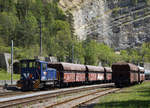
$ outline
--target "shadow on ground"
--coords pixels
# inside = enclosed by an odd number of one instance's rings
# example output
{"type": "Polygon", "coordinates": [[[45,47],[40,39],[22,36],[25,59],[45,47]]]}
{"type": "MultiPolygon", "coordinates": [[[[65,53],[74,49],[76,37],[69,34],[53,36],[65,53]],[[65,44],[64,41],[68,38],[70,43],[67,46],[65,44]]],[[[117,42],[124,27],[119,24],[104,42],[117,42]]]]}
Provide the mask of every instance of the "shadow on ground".
{"type": "MultiPolygon", "coordinates": [[[[107,102],[92,104],[88,105],[84,105],[77,107],[80,108],[95,108],[93,107],[100,108],[150,108],[150,87],[144,87],[141,89],[135,90],[141,98],[133,100],[123,101],[115,101],[107,102]],[[147,98],[144,98],[145,97],[147,98]],[[147,100],[144,100],[145,99],[147,100]]],[[[126,93],[135,92],[132,90],[130,91],[124,91],[120,93],[126,93]]]]}
{"type": "Polygon", "coordinates": [[[146,97],[150,97],[150,88],[146,87],[148,88],[142,88],[142,90],[138,90],[137,92],[142,94],[140,96],[146,97]]]}
{"type": "Polygon", "coordinates": [[[92,104],[84,106],[80,106],[77,108],[94,108],[96,105],[96,108],[149,108],[150,106],[150,101],[146,101],[134,100],[129,100],[131,101],[126,101],[112,102],[107,102],[99,104],[92,104]]]}
{"type": "Polygon", "coordinates": [[[4,89],[15,91],[20,91],[17,87],[13,86],[6,86],[8,87],[4,87],[4,89]]]}

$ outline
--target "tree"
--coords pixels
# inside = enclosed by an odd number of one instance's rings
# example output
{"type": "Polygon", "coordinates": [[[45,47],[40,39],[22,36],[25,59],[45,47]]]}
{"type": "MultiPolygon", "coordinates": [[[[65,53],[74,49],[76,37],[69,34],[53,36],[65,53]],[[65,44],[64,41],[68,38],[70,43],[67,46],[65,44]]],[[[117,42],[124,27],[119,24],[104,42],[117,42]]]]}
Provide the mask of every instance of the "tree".
{"type": "Polygon", "coordinates": [[[13,0],[0,0],[0,12],[10,12],[15,13],[16,12],[15,7],[15,1],[13,0]]]}
{"type": "Polygon", "coordinates": [[[83,47],[84,45],[85,54],[84,52],[85,56],[84,54],[85,62],[85,64],[88,65],[97,65],[98,61],[98,57],[97,53],[98,55],[97,48],[97,42],[96,41],[87,39],[83,44],[84,44],[83,47]]]}
{"type": "Polygon", "coordinates": [[[84,49],[82,45],[82,42],[78,41],[75,41],[74,44],[74,61],[78,63],[83,64],[85,63],[84,57],[85,53],[84,49]]]}
{"type": "Polygon", "coordinates": [[[13,39],[15,37],[15,33],[14,32],[16,28],[16,26],[19,22],[17,17],[13,14],[11,13],[4,12],[0,13],[0,34],[2,38],[3,38],[7,45],[8,45],[12,42],[10,42],[12,38],[13,39]]]}
{"type": "Polygon", "coordinates": [[[145,62],[150,62],[150,43],[143,43],[142,48],[141,46],[140,54],[142,57],[142,61],[145,62]]]}
{"type": "Polygon", "coordinates": [[[121,59],[121,60],[125,62],[129,62],[130,61],[130,57],[127,51],[128,50],[122,50],[120,51],[121,59]]]}

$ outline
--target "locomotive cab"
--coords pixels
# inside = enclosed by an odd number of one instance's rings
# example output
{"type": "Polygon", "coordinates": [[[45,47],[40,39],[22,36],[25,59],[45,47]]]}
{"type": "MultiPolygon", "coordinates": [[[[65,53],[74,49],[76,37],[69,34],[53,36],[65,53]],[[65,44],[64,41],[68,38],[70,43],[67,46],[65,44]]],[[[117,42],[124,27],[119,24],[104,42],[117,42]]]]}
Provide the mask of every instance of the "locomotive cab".
{"type": "Polygon", "coordinates": [[[52,82],[53,83],[56,79],[56,69],[48,68],[47,66],[48,62],[37,60],[21,60],[20,63],[20,69],[21,77],[19,81],[18,80],[17,85],[19,88],[20,86],[22,90],[29,90],[41,88],[44,86],[42,85],[48,84],[52,84],[48,82],[52,82]]]}

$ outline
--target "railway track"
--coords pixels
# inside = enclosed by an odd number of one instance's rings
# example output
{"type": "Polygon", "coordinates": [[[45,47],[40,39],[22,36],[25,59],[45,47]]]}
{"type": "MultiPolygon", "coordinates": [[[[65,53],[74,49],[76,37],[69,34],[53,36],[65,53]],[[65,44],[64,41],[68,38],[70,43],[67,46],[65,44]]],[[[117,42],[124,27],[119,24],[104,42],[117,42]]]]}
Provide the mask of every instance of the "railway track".
{"type": "Polygon", "coordinates": [[[92,97],[86,100],[84,100],[81,102],[73,106],[72,108],[80,108],[80,105],[82,108],[82,105],[85,105],[95,100],[100,98],[101,97],[111,93],[116,92],[120,90],[119,88],[115,88],[117,89],[113,89],[109,91],[106,91],[102,93],[92,97]]]}
{"type": "Polygon", "coordinates": [[[9,91],[5,92],[0,92],[0,98],[9,97],[13,96],[24,95],[34,93],[32,92],[23,92],[15,91],[17,92],[12,91],[9,91]]]}
{"type": "Polygon", "coordinates": [[[100,97],[105,95],[119,90],[120,89],[114,88],[108,88],[110,89],[98,90],[94,91],[90,93],[89,93],[79,96],[76,97],[76,96],[72,98],[68,99],[65,100],[60,102],[55,102],[57,103],[48,106],[45,108],[75,108],[79,106],[80,104],[84,104],[85,103],[93,100],[100,97]]]}
{"type": "MultiPolygon", "coordinates": [[[[17,89],[15,87],[17,86],[13,85],[10,85],[6,87],[1,85],[0,88],[0,98],[13,96],[14,95],[18,95],[25,94],[25,92],[17,91],[17,89]],[[10,90],[12,89],[8,90],[7,87],[10,88],[8,87],[13,87],[16,89],[16,91],[12,90],[14,89],[10,90]]],[[[27,93],[26,92],[26,94],[27,94],[27,93]]]]}
{"type": "MultiPolygon", "coordinates": [[[[59,97],[63,95],[64,96],[66,95],[76,93],[74,94],[79,93],[85,91],[99,89],[103,87],[106,89],[105,87],[112,86],[113,86],[112,82],[111,84],[104,84],[92,86],[82,87],[71,88],[55,90],[55,91],[42,92],[30,94],[29,95],[17,96],[6,98],[0,99],[0,108],[9,107],[16,106],[27,105],[32,103],[32,104],[37,102],[40,101],[40,102],[48,99],[53,99],[57,97],[59,97]]],[[[86,93],[85,95],[87,95],[86,93]]]]}
{"type": "Polygon", "coordinates": [[[0,90],[3,89],[7,88],[8,87],[13,87],[17,85],[10,85],[4,86],[6,85],[0,85],[0,90]]]}
{"type": "Polygon", "coordinates": [[[4,88],[4,86],[0,85],[0,90],[4,88]]]}

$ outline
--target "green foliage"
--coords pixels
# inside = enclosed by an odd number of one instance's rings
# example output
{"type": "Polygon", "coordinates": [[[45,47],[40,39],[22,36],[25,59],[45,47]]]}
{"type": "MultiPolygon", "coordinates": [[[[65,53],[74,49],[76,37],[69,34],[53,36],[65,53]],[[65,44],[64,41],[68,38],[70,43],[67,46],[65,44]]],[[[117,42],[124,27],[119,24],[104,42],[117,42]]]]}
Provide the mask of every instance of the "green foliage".
{"type": "Polygon", "coordinates": [[[131,0],[133,5],[136,5],[138,2],[138,0],[131,0]]]}
{"type": "Polygon", "coordinates": [[[140,54],[142,58],[143,61],[146,62],[150,62],[150,42],[148,43],[143,43],[142,48],[141,46],[140,54]]]}
{"type": "Polygon", "coordinates": [[[20,59],[27,58],[31,59],[35,56],[38,56],[39,52],[39,46],[37,45],[33,45],[35,46],[31,46],[28,48],[22,48],[14,47],[14,54],[15,58],[19,60],[20,59]]]}
{"type": "Polygon", "coordinates": [[[87,41],[84,43],[85,45],[84,44],[85,48],[85,56],[84,54],[85,60],[85,64],[94,65],[96,65],[98,63],[97,59],[98,61],[98,57],[97,53],[98,55],[97,45],[96,41],[90,40],[88,41],[87,41]]]}
{"type": "Polygon", "coordinates": [[[14,14],[5,12],[1,12],[0,15],[0,37],[2,37],[5,42],[5,43],[9,45],[10,44],[10,40],[15,36],[13,36],[16,28],[17,23],[18,25],[18,20],[16,16],[14,14]]]}
{"type": "Polygon", "coordinates": [[[121,59],[125,61],[125,62],[129,62],[129,58],[130,59],[128,55],[128,52],[126,50],[122,50],[120,51],[121,57],[121,59]]]}
{"type": "MultiPolygon", "coordinates": [[[[98,48],[99,52],[99,56],[100,62],[101,60],[104,66],[108,66],[109,65],[110,66],[114,61],[115,63],[114,55],[115,57],[115,54],[113,50],[113,49],[108,46],[103,44],[99,44],[99,50],[98,48]]],[[[116,56],[115,58],[117,58],[116,56]]]]}
{"type": "Polygon", "coordinates": [[[74,58],[77,63],[84,64],[85,62],[84,57],[85,53],[84,49],[82,45],[82,42],[74,42],[74,48],[73,46],[74,52],[74,58]]]}
{"type": "MultiPolygon", "coordinates": [[[[0,69],[0,80],[10,80],[11,78],[11,74],[6,72],[5,70],[0,69]]],[[[20,75],[16,74],[13,74],[13,79],[15,80],[19,80],[20,79],[20,75]]]]}
{"type": "Polygon", "coordinates": [[[108,95],[104,96],[100,99],[98,104],[94,106],[96,107],[93,108],[149,108],[150,106],[149,99],[150,101],[150,90],[149,81],[146,81],[139,85],[137,85],[130,87],[124,88],[120,91],[115,93],[112,93],[108,95]]]}
{"type": "Polygon", "coordinates": [[[143,43],[142,46],[137,47],[137,48],[125,50],[121,50],[121,60],[126,62],[130,62],[136,64],[137,64],[145,62],[150,62],[150,55],[149,57],[150,53],[150,43],[149,42],[147,43],[143,43]]]}
{"type": "Polygon", "coordinates": [[[7,12],[14,12],[15,13],[16,12],[15,7],[15,0],[0,0],[0,4],[1,8],[0,7],[0,12],[6,11],[7,12]]]}
{"type": "Polygon", "coordinates": [[[0,46],[0,52],[5,52],[10,53],[11,49],[10,47],[2,46],[0,46]]]}
{"type": "Polygon", "coordinates": [[[133,63],[137,65],[142,63],[145,62],[150,62],[150,43],[143,43],[143,45],[136,48],[129,49],[125,50],[121,50],[120,53],[121,54],[116,54],[113,49],[106,45],[99,43],[98,43],[94,41],[87,41],[82,43],[84,43],[84,47],[85,53],[84,51],[85,56],[84,54],[85,60],[85,64],[97,65],[99,63],[97,62],[102,62],[102,65],[105,66],[110,66],[113,64],[111,63],[120,62],[118,61],[133,63]]]}
{"type": "Polygon", "coordinates": [[[17,59],[26,58],[33,58],[33,56],[38,55],[40,39],[40,22],[41,22],[43,47],[43,56],[49,55],[53,55],[58,57],[61,59],[66,57],[70,54],[68,54],[69,45],[71,42],[71,34],[70,27],[69,23],[65,20],[67,18],[66,17],[61,9],[59,9],[56,1],[49,2],[44,4],[43,0],[0,0],[0,7],[1,5],[0,14],[0,51],[3,52],[10,52],[7,47],[10,46],[12,38],[14,40],[15,52],[15,56],[17,59]]]}
{"type": "Polygon", "coordinates": [[[111,66],[111,64],[118,61],[119,60],[119,56],[115,54],[114,50],[108,46],[104,44],[96,42],[97,41],[90,40],[86,40],[86,41],[82,43],[85,45],[82,45],[86,48],[83,50],[85,50],[84,54],[86,55],[84,55],[85,59],[85,64],[96,65],[98,65],[99,62],[102,62],[102,65],[105,66],[111,66]]]}
{"type": "Polygon", "coordinates": [[[150,0],[143,0],[148,4],[146,5],[150,5],[150,0]]]}

